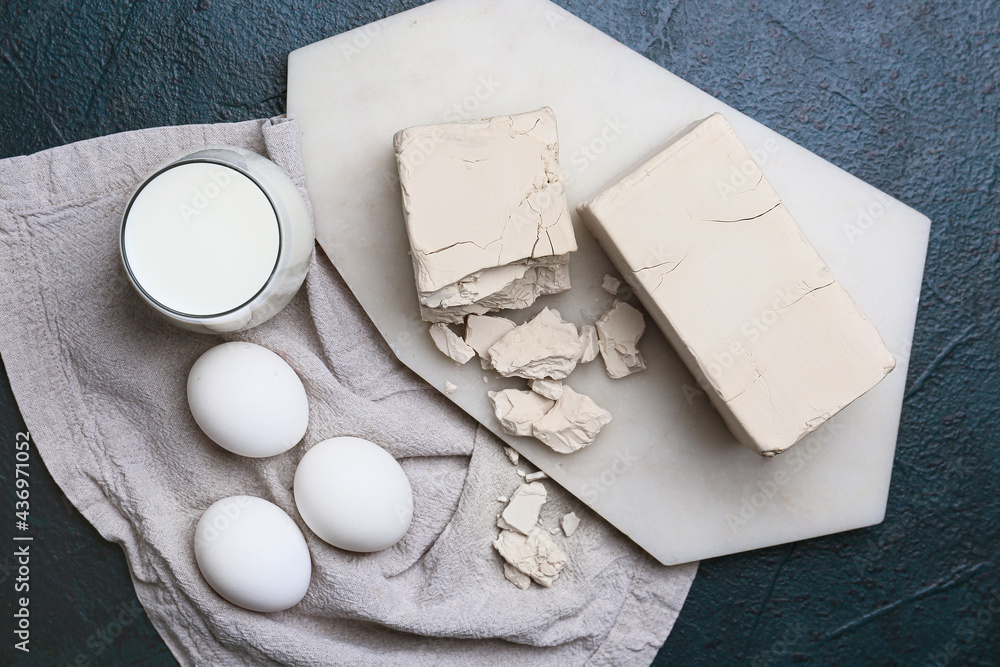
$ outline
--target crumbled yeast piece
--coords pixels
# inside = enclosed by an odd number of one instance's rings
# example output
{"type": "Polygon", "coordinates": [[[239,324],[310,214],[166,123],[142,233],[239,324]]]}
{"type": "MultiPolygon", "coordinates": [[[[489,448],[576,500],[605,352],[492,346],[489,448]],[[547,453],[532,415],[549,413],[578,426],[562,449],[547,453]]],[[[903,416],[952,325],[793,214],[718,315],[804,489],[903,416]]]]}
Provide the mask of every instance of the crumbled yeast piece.
{"type": "MultiPolygon", "coordinates": [[[[512,495],[502,514],[497,515],[497,525],[502,531],[493,545],[505,560],[504,574],[507,579],[523,590],[528,588],[531,580],[549,588],[567,561],[567,557],[537,525],[541,508],[548,498],[544,485],[534,480],[520,486],[512,495]]],[[[545,473],[532,473],[528,478],[539,479],[545,473]]],[[[498,500],[507,500],[503,495],[498,500]]],[[[559,529],[553,529],[553,535],[559,529]]]]}
{"type": "Polygon", "coordinates": [[[614,306],[600,318],[596,324],[600,353],[604,359],[608,375],[612,378],[620,378],[646,369],[645,361],[636,347],[645,329],[645,322],[641,312],[621,300],[615,302],[614,306]]]}
{"type": "Polygon", "coordinates": [[[507,496],[502,495],[497,497],[497,502],[505,503],[509,500],[507,496]]]}
{"type": "Polygon", "coordinates": [[[404,217],[411,250],[422,316],[426,321],[459,323],[467,314],[530,306],[538,296],[569,290],[568,255],[577,248],[558,163],[558,146],[555,116],[547,107],[532,112],[479,120],[409,128],[395,134],[394,143],[402,193],[404,217]]]}
{"type": "Polygon", "coordinates": [[[529,381],[529,386],[532,391],[552,400],[556,400],[562,395],[563,387],[562,382],[558,380],[536,379],[529,381]]]}
{"type": "Polygon", "coordinates": [[[444,354],[458,363],[463,364],[467,363],[471,358],[475,356],[475,350],[459,337],[449,328],[447,324],[437,323],[430,326],[430,335],[436,347],[444,354]]]}
{"type": "MultiPolygon", "coordinates": [[[[498,392],[489,392],[488,396],[493,402],[495,413],[503,431],[513,435],[534,436],[558,453],[571,453],[591,443],[605,425],[611,421],[611,414],[592,400],[564,385],[559,400],[553,401],[531,391],[508,389],[498,392]]],[[[518,474],[527,478],[540,473],[527,474],[518,469],[518,474]]]]}
{"type": "Polygon", "coordinates": [[[578,363],[582,364],[591,362],[599,355],[599,339],[595,325],[583,325],[580,329],[580,338],[582,349],[581,356],[578,363]]]}
{"type": "Polygon", "coordinates": [[[527,536],[511,530],[503,530],[494,542],[494,546],[508,563],[543,587],[550,587],[567,561],[567,556],[562,552],[549,535],[538,528],[533,528],[527,536]]]}
{"type": "Polygon", "coordinates": [[[506,389],[498,392],[494,391],[488,392],[488,396],[493,403],[495,414],[505,432],[514,435],[528,436],[532,435],[532,423],[544,415],[554,405],[552,401],[530,391],[511,389],[506,389]]]}
{"type": "Polygon", "coordinates": [[[543,416],[531,423],[532,435],[559,453],[572,453],[590,444],[605,425],[611,421],[610,413],[596,404],[592,399],[576,392],[568,387],[564,387],[563,394],[543,416]]]}
{"type": "Polygon", "coordinates": [[[531,260],[522,265],[500,267],[479,272],[426,297],[427,302],[437,304],[433,307],[421,304],[422,318],[427,321],[437,321],[455,324],[460,323],[468,314],[479,314],[506,309],[522,309],[531,306],[538,296],[558,293],[571,289],[568,265],[568,254],[560,257],[531,260]],[[489,289],[486,285],[504,285],[486,297],[480,296],[489,289]],[[453,302],[461,303],[478,296],[479,300],[471,304],[447,306],[453,302]]]}
{"type": "Polygon", "coordinates": [[[481,364],[484,369],[492,368],[489,358],[488,351],[491,346],[516,327],[515,323],[504,317],[479,315],[472,314],[467,317],[466,324],[465,340],[468,345],[473,348],[480,357],[481,364]]]}
{"type": "Polygon", "coordinates": [[[528,322],[517,327],[497,341],[488,351],[493,368],[506,377],[520,377],[528,379],[562,379],[569,375],[576,366],[582,352],[581,342],[575,325],[564,321],[557,311],[545,308],[528,322]]]}
{"type": "Polygon", "coordinates": [[[452,382],[446,380],[444,383],[444,392],[449,395],[455,393],[458,387],[452,382]]]}
{"type": "Polygon", "coordinates": [[[522,590],[528,589],[531,583],[531,578],[507,562],[504,562],[503,567],[504,575],[506,579],[522,590]]]}
{"type": "Polygon", "coordinates": [[[540,480],[548,479],[550,477],[543,470],[538,472],[532,473],[525,475],[525,480],[528,482],[534,482],[540,480]]]}
{"type": "Polygon", "coordinates": [[[603,279],[602,285],[601,286],[603,290],[612,295],[617,295],[621,282],[615,277],[606,274],[603,279]]]}
{"type": "Polygon", "coordinates": [[[516,465],[518,463],[520,456],[518,452],[511,447],[507,446],[504,446],[504,451],[507,457],[508,457],[512,464],[516,465]]]}
{"type": "Polygon", "coordinates": [[[580,520],[574,512],[570,512],[562,517],[561,522],[561,526],[564,533],[568,538],[573,535],[580,524],[580,520]]]}
{"type": "Polygon", "coordinates": [[[514,530],[526,535],[536,526],[541,506],[546,502],[547,494],[544,486],[539,482],[533,482],[526,484],[522,484],[512,495],[498,522],[499,527],[506,530],[514,530]]]}

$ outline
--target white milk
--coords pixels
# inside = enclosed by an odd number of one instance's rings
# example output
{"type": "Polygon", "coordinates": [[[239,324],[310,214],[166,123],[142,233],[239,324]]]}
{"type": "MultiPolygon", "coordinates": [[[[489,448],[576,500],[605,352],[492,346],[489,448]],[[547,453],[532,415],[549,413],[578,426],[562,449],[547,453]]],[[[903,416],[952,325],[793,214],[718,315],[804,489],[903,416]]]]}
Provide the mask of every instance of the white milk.
{"type": "Polygon", "coordinates": [[[207,162],[190,162],[168,168],[146,184],[136,196],[125,218],[122,241],[125,258],[134,280],[151,299],[167,309],[189,316],[207,316],[225,313],[247,304],[261,291],[276,268],[280,247],[279,223],[274,209],[261,188],[245,175],[226,166],[207,162]]]}

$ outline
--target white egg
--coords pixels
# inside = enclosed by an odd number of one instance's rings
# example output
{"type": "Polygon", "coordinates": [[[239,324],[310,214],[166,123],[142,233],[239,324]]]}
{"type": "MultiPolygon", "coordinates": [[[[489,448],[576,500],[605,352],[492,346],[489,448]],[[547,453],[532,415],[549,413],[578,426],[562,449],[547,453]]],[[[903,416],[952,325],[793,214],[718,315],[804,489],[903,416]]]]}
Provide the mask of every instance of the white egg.
{"type": "Polygon", "coordinates": [[[225,599],[239,606],[253,611],[268,612],[284,610],[298,603],[307,592],[311,575],[311,559],[304,537],[296,524],[283,510],[266,500],[249,496],[232,496],[216,502],[207,509],[199,520],[195,534],[195,555],[198,566],[210,586],[225,599]]]}
{"type": "Polygon", "coordinates": [[[386,451],[372,442],[356,437],[337,437],[318,443],[304,455],[297,468],[294,479],[294,495],[297,508],[304,521],[316,535],[333,546],[352,551],[371,552],[388,548],[400,540],[409,528],[413,512],[413,496],[407,476],[396,460],[386,451]]]}
{"type": "Polygon", "coordinates": [[[292,368],[275,353],[261,346],[245,342],[228,342],[209,349],[194,363],[188,376],[187,393],[189,406],[196,422],[209,438],[230,452],[249,457],[268,457],[287,451],[301,440],[307,428],[309,412],[307,396],[301,380],[292,368]]]}

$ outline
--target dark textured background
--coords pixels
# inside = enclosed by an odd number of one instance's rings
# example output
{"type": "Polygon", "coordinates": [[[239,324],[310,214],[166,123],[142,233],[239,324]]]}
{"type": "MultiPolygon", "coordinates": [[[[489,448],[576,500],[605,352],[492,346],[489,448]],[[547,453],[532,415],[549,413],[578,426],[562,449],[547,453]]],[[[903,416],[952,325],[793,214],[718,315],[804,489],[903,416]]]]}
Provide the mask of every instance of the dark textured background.
{"type": "MultiPolygon", "coordinates": [[[[994,0],[939,2],[751,2],[615,0],[601,3],[559,0],[564,7],[675,73],[931,217],[933,224],[886,521],[878,527],[703,562],[685,607],[656,664],[759,665],[808,663],[818,665],[1000,664],[1000,436],[998,356],[1000,328],[1000,126],[1000,5],[994,0]]],[[[420,4],[416,2],[307,1],[258,3],[215,0],[104,2],[100,0],[4,0],[0,8],[0,158],[105,134],[159,125],[244,120],[284,112],[286,54],[300,46],[420,4]]],[[[30,664],[174,664],[173,658],[137,606],[121,549],[104,541],[69,504],[35,457],[33,467],[32,650],[30,664]]],[[[14,573],[9,549],[13,520],[12,450],[16,432],[24,428],[7,385],[0,388],[0,663],[10,663],[14,573]]]]}

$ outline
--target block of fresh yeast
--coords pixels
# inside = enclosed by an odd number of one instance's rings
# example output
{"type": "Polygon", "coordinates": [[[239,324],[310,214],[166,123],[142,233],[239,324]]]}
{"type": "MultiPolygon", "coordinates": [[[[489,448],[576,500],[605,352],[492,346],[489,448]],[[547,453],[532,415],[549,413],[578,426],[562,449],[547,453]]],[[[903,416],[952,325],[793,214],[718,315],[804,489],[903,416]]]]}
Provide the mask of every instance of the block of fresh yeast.
{"type": "Polygon", "coordinates": [[[461,323],[467,314],[481,314],[502,309],[528,308],[538,296],[569,290],[568,255],[577,248],[558,161],[558,143],[555,115],[546,106],[536,111],[477,120],[413,127],[397,132],[394,138],[405,224],[410,243],[422,319],[433,322],[461,323]]]}
{"type": "Polygon", "coordinates": [[[677,132],[659,153],[600,194],[579,206],[580,215],[700,384],[737,438],[746,446],[767,457],[782,452],[881,381],[896,364],[877,331],[814,249],[725,118],[718,112],[677,132]]]}

